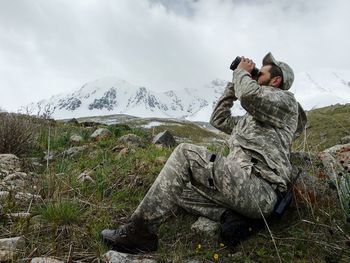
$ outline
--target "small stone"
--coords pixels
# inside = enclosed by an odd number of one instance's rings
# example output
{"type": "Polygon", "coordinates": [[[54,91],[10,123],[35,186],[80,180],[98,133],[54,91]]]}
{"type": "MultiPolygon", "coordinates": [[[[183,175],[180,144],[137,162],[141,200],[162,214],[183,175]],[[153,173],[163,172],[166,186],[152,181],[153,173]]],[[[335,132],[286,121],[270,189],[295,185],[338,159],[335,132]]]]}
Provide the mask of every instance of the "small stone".
{"type": "Polygon", "coordinates": [[[14,253],[13,251],[5,250],[0,250],[0,262],[12,262],[13,256],[14,258],[14,253]]]}
{"type": "Polygon", "coordinates": [[[32,200],[37,201],[42,200],[42,197],[39,195],[32,194],[30,193],[19,192],[15,194],[15,199],[21,200],[24,201],[32,200]]]}
{"type": "Polygon", "coordinates": [[[87,182],[93,182],[91,183],[95,182],[90,175],[92,172],[93,171],[86,170],[77,177],[77,180],[82,183],[87,182]]]}
{"type": "Polygon", "coordinates": [[[216,236],[218,232],[219,226],[219,224],[218,223],[204,217],[199,217],[197,221],[193,224],[192,223],[191,230],[192,230],[197,233],[204,234],[210,236],[216,236]]]}
{"type": "Polygon", "coordinates": [[[120,151],[118,154],[119,157],[127,155],[130,151],[130,149],[125,147],[126,148],[124,148],[121,150],[120,151]]]}
{"type": "Polygon", "coordinates": [[[159,165],[163,165],[167,162],[167,158],[163,156],[160,156],[155,159],[155,163],[159,165]]]}
{"type": "Polygon", "coordinates": [[[86,147],[88,146],[83,145],[85,146],[79,146],[71,147],[61,153],[63,154],[61,155],[65,156],[74,157],[81,153],[88,148],[86,147]]]}
{"type": "Polygon", "coordinates": [[[132,255],[115,251],[109,251],[104,255],[103,256],[103,260],[107,263],[123,263],[121,262],[130,263],[156,263],[158,262],[149,257],[147,257],[144,255],[132,255]]]}
{"type": "Polygon", "coordinates": [[[30,262],[31,263],[64,263],[64,261],[62,261],[55,259],[47,257],[37,257],[33,258],[30,262]]]}
{"type": "Polygon", "coordinates": [[[31,216],[31,214],[27,212],[20,212],[18,213],[11,213],[6,215],[6,217],[10,220],[14,221],[19,220],[29,219],[31,216]]]}
{"type": "Polygon", "coordinates": [[[94,134],[91,134],[90,138],[91,138],[97,141],[105,139],[111,137],[112,135],[111,131],[107,130],[109,129],[104,128],[100,128],[96,130],[92,133],[94,134]]]}
{"type": "Polygon", "coordinates": [[[75,134],[73,134],[72,136],[71,134],[70,140],[69,138],[70,144],[74,145],[78,145],[83,142],[83,137],[79,135],[75,134]]]}
{"type": "Polygon", "coordinates": [[[9,192],[7,191],[0,191],[0,199],[5,198],[7,198],[9,196],[9,192]]]}
{"type": "Polygon", "coordinates": [[[55,158],[55,154],[57,153],[50,151],[48,154],[45,150],[44,154],[45,152],[44,160],[47,160],[45,161],[49,160],[49,161],[54,159],[55,158]]]}
{"type": "Polygon", "coordinates": [[[142,138],[134,134],[128,134],[119,138],[118,141],[119,144],[127,145],[133,147],[144,147],[144,143],[142,138]]]}
{"type": "Polygon", "coordinates": [[[341,139],[341,143],[344,144],[349,144],[350,142],[350,136],[346,136],[342,138],[341,139]]]}
{"type": "Polygon", "coordinates": [[[19,248],[23,247],[25,245],[25,241],[23,237],[14,237],[12,238],[6,238],[0,239],[0,250],[3,250],[14,251],[19,248]]]}
{"type": "Polygon", "coordinates": [[[6,176],[6,177],[2,180],[6,182],[7,181],[16,180],[20,179],[18,180],[24,180],[28,178],[28,175],[26,173],[22,172],[16,172],[11,174],[10,174],[6,176]]]}

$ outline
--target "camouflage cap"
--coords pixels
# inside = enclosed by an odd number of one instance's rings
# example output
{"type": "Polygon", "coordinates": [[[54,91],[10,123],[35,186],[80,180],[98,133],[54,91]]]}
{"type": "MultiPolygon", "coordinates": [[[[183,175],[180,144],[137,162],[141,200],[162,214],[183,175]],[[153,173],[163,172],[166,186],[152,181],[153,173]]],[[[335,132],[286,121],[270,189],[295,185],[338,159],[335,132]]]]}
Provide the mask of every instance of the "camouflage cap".
{"type": "Polygon", "coordinates": [[[263,58],[263,63],[262,61],[263,66],[270,64],[276,65],[277,66],[281,69],[283,76],[283,84],[281,88],[281,89],[285,90],[289,90],[294,80],[294,75],[293,71],[289,65],[283,62],[277,61],[270,52],[263,58]]]}

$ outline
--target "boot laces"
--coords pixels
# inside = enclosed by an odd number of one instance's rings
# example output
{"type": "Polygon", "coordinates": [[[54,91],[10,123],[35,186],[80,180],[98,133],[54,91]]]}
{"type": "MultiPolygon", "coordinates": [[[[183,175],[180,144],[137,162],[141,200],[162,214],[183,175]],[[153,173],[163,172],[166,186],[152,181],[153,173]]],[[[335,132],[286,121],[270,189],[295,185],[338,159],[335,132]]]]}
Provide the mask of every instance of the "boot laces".
{"type": "Polygon", "coordinates": [[[121,237],[127,237],[128,234],[132,234],[135,233],[135,226],[134,228],[133,224],[128,224],[124,225],[115,230],[115,234],[121,237]]]}

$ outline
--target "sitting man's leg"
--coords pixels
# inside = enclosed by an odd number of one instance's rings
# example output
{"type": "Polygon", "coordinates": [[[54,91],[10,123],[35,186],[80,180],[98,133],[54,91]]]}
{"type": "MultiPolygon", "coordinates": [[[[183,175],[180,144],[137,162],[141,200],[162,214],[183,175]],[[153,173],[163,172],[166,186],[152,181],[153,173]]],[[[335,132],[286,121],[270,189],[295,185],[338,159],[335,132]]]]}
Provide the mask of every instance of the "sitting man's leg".
{"type": "Polygon", "coordinates": [[[156,231],[159,224],[163,221],[174,211],[181,207],[190,212],[208,217],[219,222],[222,213],[228,208],[243,214],[247,211],[247,216],[254,217],[259,217],[258,207],[265,213],[269,213],[275,194],[272,188],[267,183],[252,175],[244,169],[231,157],[227,158],[214,155],[205,148],[190,144],[180,144],[174,151],[144,198],[133,214],[130,223],[115,230],[103,230],[102,235],[105,241],[117,249],[123,248],[131,252],[157,250],[157,240],[156,231]]]}

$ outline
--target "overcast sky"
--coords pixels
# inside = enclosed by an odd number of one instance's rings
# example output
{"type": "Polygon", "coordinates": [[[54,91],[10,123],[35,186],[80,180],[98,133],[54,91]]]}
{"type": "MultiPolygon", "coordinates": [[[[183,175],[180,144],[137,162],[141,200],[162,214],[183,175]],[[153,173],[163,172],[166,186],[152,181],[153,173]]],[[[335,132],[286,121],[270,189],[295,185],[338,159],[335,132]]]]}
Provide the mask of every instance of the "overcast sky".
{"type": "Polygon", "coordinates": [[[277,59],[288,62],[293,68],[295,72],[306,71],[312,68],[323,68],[350,69],[350,21],[349,17],[350,1],[343,0],[187,0],[0,0],[0,107],[10,110],[15,110],[22,105],[81,87],[84,83],[108,76],[113,76],[126,80],[131,83],[159,91],[174,89],[198,87],[216,78],[231,80],[229,65],[237,55],[244,55],[252,58],[260,67],[262,57],[270,50],[277,59]]]}

